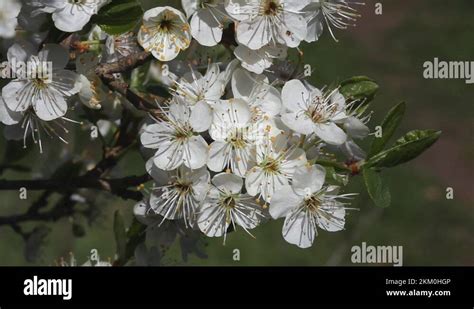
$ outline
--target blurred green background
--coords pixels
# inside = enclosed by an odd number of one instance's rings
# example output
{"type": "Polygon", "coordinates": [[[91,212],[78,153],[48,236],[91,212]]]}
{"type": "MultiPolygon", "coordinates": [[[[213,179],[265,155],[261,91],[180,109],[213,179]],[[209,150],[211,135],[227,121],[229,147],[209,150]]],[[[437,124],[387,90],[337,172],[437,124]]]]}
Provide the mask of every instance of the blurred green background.
{"type": "MultiPolygon", "coordinates": [[[[473,184],[474,86],[465,84],[463,80],[424,80],[423,75],[423,63],[437,57],[444,60],[474,61],[474,3],[470,0],[408,0],[383,0],[383,15],[375,15],[375,1],[366,1],[357,27],[349,31],[336,33],[340,43],[334,42],[326,31],[318,43],[303,45],[304,60],[315,69],[312,79],[313,84],[321,86],[357,75],[366,75],[379,82],[380,90],[372,106],[374,116],[370,124],[371,128],[378,124],[390,107],[403,100],[407,102],[407,113],[397,136],[411,129],[435,129],[444,131],[440,140],[422,156],[411,162],[387,171],[383,175],[392,192],[392,205],[386,209],[375,208],[365,192],[361,177],[353,178],[346,192],[362,192],[352,204],[361,210],[351,212],[346,221],[346,230],[338,233],[320,232],[312,248],[303,250],[286,243],[281,236],[282,220],[267,223],[254,230],[255,240],[242,231],[229,234],[225,247],[220,239],[207,239],[206,246],[207,260],[192,256],[186,263],[181,260],[178,245],[173,246],[166,256],[164,265],[351,265],[351,247],[365,242],[371,245],[403,245],[404,265],[474,265],[474,188],[473,184]],[[446,187],[454,188],[454,200],[446,200],[446,187]],[[240,261],[232,260],[234,248],[240,250],[240,261]]],[[[29,254],[38,255],[33,263],[25,259],[25,241],[8,226],[0,226],[0,265],[51,265],[60,257],[67,257],[73,251],[78,261],[84,262],[91,249],[97,249],[103,258],[114,257],[115,246],[112,226],[114,210],[120,209],[130,223],[133,202],[126,202],[102,194],[95,196],[95,204],[101,209],[99,218],[90,226],[85,223],[86,235],[79,238],[73,236],[70,218],[46,225],[51,231],[44,240],[44,245],[36,249],[37,240],[31,240],[28,249],[29,254]]],[[[55,157],[93,160],[98,158],[100,147],[97,141],[97,153],[84,150],[86,132],[78,132],[65,151],[51,147],[42,157],[35,151],[30,152],[18,162],[33,167],[33,173],[18,173],[6,172],[0,177],[10,179],[31,178],[40,172],[51,171],[57,164],[55,157]],[[68,152],[80,154],[76,158],[68,156],[68,152]]],[[[31,201],[41,194],[31,192],[27,201],[18,201],[18,192],[2,192],[0,200],[0,216],[24,212],[31,201]]],[[[117,169],[128,174],[143,174],[143,159],[137,154],[131,153],[117,169]]],[[[144,6],[159,6],[173,1],[144,1],[144,6]]],[[[25,225],[25,231],[37,225],[25,225]]],[[[2,151],[5,143],[2,137],[0,144],[2,151]]]]}

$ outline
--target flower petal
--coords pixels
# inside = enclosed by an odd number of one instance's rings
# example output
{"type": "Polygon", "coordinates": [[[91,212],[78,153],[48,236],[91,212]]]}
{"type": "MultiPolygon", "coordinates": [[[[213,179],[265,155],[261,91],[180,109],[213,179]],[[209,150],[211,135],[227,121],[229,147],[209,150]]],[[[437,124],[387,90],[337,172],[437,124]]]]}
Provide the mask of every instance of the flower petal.
{"type": "Polygon", "coordinates": [[[243,185],[243,179],[233,174],[224,173],[220,173],[220,174],[215,175],[212,180],[212,183],[219,189],[225,192],[228,192],[232,194],[237,194],[241,192],[243,185]]]}
{"type": "Polygon", "coordinates": [[[328,122],[326,123],[316,124],[314,128],[315,134],[324,141],[329,144],[336,145],[341,145],[347,140],[347,136],[345,132],[338,126],[332,122],[328,122]]]}
{"type": "Polygon", "coordinates": [[[346,130],[347,134],[353,138],[361,139],[367,137],[370,132],[369,128],[359,119],[355,117],[351,117],[347,118],[342,127],[346,130]]]}
{"type": "Polygon", "coordinates": [[[298,133],[308,135],[314,133],[315,127],[314,123],[306,114],[299,112],[292,112],[288,113],[282,114],[281,119],[284,124],[289,128],[294,131],[298,133]]]}
{"type": "Polygon", "coordinates": [[[294,79],[285,83],[282,89],[282,100],[283,106],[287,108],[290,112],[300,112],[306,110],[306,102],[310,99],[311,95],[309,91],[300,80],[294,79]]]}
{"type": "Polygon", "coordinates": [[[296,245],[301,248],[306,248],[311,247],[314,241],[316,233],[316,230],[313,219],[309,213],[304,210],[298,209],[288,215],[285,220],[282,231],[282,234],[284,238],[288,243],[296,245]]]}
{"type": "Polygon", "coordinates": [[[22,116],[23,115],[19,112],[14,112],[9,109],[8,108],[5,103],[2,97],[0,97],[0,122],[1,122],[6,125],[12,125],[16,124],[21,120],[22,116]]]}
{"type": "Polygon", "coordinates": [[[202,136],[198,135],[199,136],[194,136],[189,138],[188,142],[184,146],[184,152],[183,158],[184,164],[188,167],[192,169],[197,169],[202,167],[206,164],[208,157],[208,146],[206,142],[202,136]]]}
{"type": "Polygon", "coordinates": [[[190,23],[192,36],[203,46],[214,46],[221,41],[223,32],[221,23],[219,22],[213,14],[210,9],[200,9],[192,18],[190,23]]]}
{"type": "Polygon", "coordinates": [[[208,130],[211,125],[212,121],[213,112],[209,105],[205,101],[200,101],[194,106],[191,111],[191,115],[189,119],[189,122],[195,132],[203,132],[208,130]]]}
{"type": "Polygon", "coordinates": [[[286,185],[281,188],[273,195],[269,209],[269,213],[273,219],[277,219],[283,217],[287,217],[288,213],[298,207],[303,201],[303,197],[296,194],[290,185],[286,185]]]}
{"type": "Polygon", "coordinates": [[[344,229],[345,221],[345,216],[346,212],[344,207],[340,206],[326,206],[328,207],[323,206],[317,214],[316,221],[317,219],[317,225],[322,229],[330,232],[334,232],[339,231],[344,229]]]}
{"type": "Polygon", "coordinates": [[[264,180],[264,174],[261,168],[257,167],[254,167],[248,171],[245,181],[245,186],[248,194],[252,196],[256,196],[260,191],[261,186],[260,185],[264,180]]]}
{"type": "Polygon", "coordinates": [[[326,171],[323,166],[317,165],[313,165],[309,167],[304,166],[296,169],[293,175],[293,179],[292,186],[296,193],[301,196],[310,195],[320,190],[323,186],[325,179],[326,171]]]}
{"type": "Polygon", "coordinates": [[[23,94],[27,94],[29,90],[33,86],[29,83],[25,81],[21,80],[14,80],[3,87],[2,92],[2,96],[8,109],[15,112],[20,112],[25,111],[32,105],[32,100],[31,96],[27,96],[23,97],[23,94]]]}
{"type": "Polygon", "coordinates": [[[69,4],[64,8],[60,10],[56,11],[52,14],[52,18],[56,27],[60,30],[66,32],[74,32],[82,30],[85,25],[89,22],[91,17],[93,13],[90,9],[86,9],[82,6],[74,5],[69,4]]]}
{"type": "Polygon", "coordinates": [[[227,158],[231,150],[230,145],[224,142],[220,141],[215,141],[210,145],[209,154],[209,158],[207,164],[210,170],[216,172],[220,172],[225,169],[228,162],[227,158]]]}
{"type": "Polygon", "coordinates": [[[67,111],[68,106],[66,101],[63,95],[56,91],[53,90],[49,91],[44,91],[33,104],[33,107],[37,116],[43,120],[48,121],[56,119],[65,115],[67,111]]]}

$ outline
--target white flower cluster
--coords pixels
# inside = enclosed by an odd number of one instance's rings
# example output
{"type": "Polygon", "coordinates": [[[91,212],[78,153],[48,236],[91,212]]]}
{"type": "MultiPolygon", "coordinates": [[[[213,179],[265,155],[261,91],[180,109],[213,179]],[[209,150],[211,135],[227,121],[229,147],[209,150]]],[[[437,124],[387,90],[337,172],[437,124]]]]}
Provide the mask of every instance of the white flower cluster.
{"type": "MultiPolygon", "coordinates": [[[[160,216],[162,220],[183,220],[186,227],[198,229],[210,237],[226,237],[227,231],[238,226],[248,232],[264,221],[285,217],[282,236],[289,242],[303,248],[313,245],[317,227],[329,231],[344,229],[347,194],[339,194],[339,188],[326,183],[326,169],[317,164],[318,157],[324,153],[343,152],[351,157],[364,158],[364,153],[353,140],[366,137],[370,131],[365,124],[369,118],[344,98],[337,88],[320,90],[300,79],[282,80],[282,88],[275,81],[275,70],[270,72],[274,59],[286,59],[289,48],[298,48],[301,42],[315,42],[322,32],[323,24],[341,29],[353,24],[358,15],[349,1],[340,0],[181,0],[185,13],[168,6],[154,8],[144,12],[140,29],[118,36],[106,35],[98,26],[86,28],[94,14],[111,1],[101,0],[57,0],[51,1],[25,0],[22,7],[18,0],[5,0],[0,15],[0,38],[14,37],[17,26],[29,33],[40,29],[39,23],[50,21],[39,17],[50,14],[55,27],[64,32],[77,32],[90,28],[89,34],[75,33],[70,37],[80,40],[73,57],[61,45],[47,44],[46,35],[35,33],[30,38],[36,45],[17,39],[7,51],[9,62],[37,63],[27,76],[20,74],[2,88],[0,100],[0,121],[8,126],[21,128],[23,139],[29,134],[41,147],[41,132],[62,137],[55,133],[55,126],[67,132],[66,128],[55,120],[73,121],[65,117],[73,96],[90,109],[101,109],[113,94],[95,73],[97,64],[117,61],[140,50],[139,45],[161,62],[174,60],[193,44],[211,47],[221,43],[230,50],[234,59],[225,64],[209,61],[207,68],[192,66],[186,73],[179,69],[165,77],[170,81],[172,98],[153,115],[153,122],[145,127],[140,137],[143,146],[156,151],[145,166],[156,182],[148,202],[136,205],[135,215],[148,224],[150,217],[160,216]],[[46,68],[43,63],[51,63],[52,72],[41,74],[46,68]]],[[[115,72],[116,79],[128,82],[127,77],[115,72]]],[[[149,75],[156,64],[151,63],[149,75]]]]}
{"type": "Polygon", "coordinates": [[[235,34],[238,45],[234,51],[236,58],[240,60],[243,67],[252,72],[260,74],[271,66],[274,59],[286,59],[288,48],[297,48],[302,41],[315,42],[321,34],[323,29],[323,23],[327,24],[332,36],[335,38],[331,29],[331,25],[339,29],[345,29],[354,23],[358,15],[352,4],[363,4],[357,2],[353,3],[349,0],[182,0],[182,4],[187,16],[172,7],[158,7],[145,12],[143,24],[139,34],[139,42],[144,49],[151,52],[159,61],[169,61],[175,59],[180,51],[188,48],[192,37],[200,44],[204,46],[215,46],[221,42],[224,30],[231,23],[235,23],[235,34]]]}
{"type": "Polygon", "coordinates": [[[316,227],[329,231],[337,231],[344,228],[346,205],[350,194],[338,194],[339,187],[325,184],[326,170],[315,163],[323,148],[340,150],[358,147],[351,138],[363,138],[370,132],[365,123],[369,118],[353,111],[352,103],[347,104],[344,98],[337,89],[322,91],[299,80],[291,80],[285,83],[281,91],[271,84],[265,74],[257,75],[236,67],[235,59],[222,72],[218,64],[210,63],[204,75],[195,69],[176,79],[173,97],[151,124],[145,127],[141,136],[141,142],[144,147],[157,150],[147,163],[147,169],[156,182],[148,204],[140,203],[135,210],[137,217],[147,222],[146,217],[159,215],[164,220],[184,220],[186,226],[199,229],[209,237],[225,236],[229,227],[241,226],[247,232],[270,218],[286,217],[282,235],[289,242],[303,248],[311,246],[316,234],[316,227]]]}
{"type": "Polygon", "coordinates": [[[143,129],[141,140],[143,147],[156,150],[145,166],[156,182],[149,199],[135,206],[135,215],[143,222],[151,225],[158,214],[161,225],[166,220],[184,220],[186,227],[199,229],[209,237],[226,237],[228,229],[239,226],[251,235],[249,230],[270,219],[286,218],[282,233],[285,240],[302,248],[311,247],[317,232],[317,227],[329,231],[338,231],[344,228],[346,207],[351,194],[339,194],[339,187],[326,184],[326,169],[315,163],[323,150],[363,153],[351,139],[367,137],[369,130],[365,124],[369,119],[353,109],[337,89],[321,90],[297,79],[290,80],[279,90],[264,73],[272,64],[273,59],[286,57],[288,48],[296,48],[303,41],[315,41],[322,31],[322,18],[341,29],[355,14],[345,14],[353,9],[344,1],[242,0],[210,1],[182,0],[189,21],[180,11],[170,7],[155,8],[146,12],[138,37],[140,45],[162,61],[174,60],[181,50],[188,48],[192,37],[203,46],[214,46],[221,42],[226,24],[235,23],[235,38],[238,44],[234,51],[235,59],[222,69],[218,63],[209,63],[205,73],[192,68],[180,77],[173,74],[173,95],[166,106],[161,106],[161,114],[152,116],[154,121],[143,129]],[[244,69],[237,67],[239,61],[244,69]]]}
{"type": "Polygon", "coordinates": [[[42,137],[55,137],[67,144],[64,134],[69,132],[65,125],[66,122],[82,124],[66,117],[66,113],[78,102],[91,109],[101,109],[113,120],[116,107],[122,99],[118,94],[112,93],[95,73],[95,69],[98,64],[116,61],[120,58],[128,56],[140,50],[134,34],[129,32],[118,36],[107,35],[96,25],[85,37],[87,44],[96,42],[102,46],[97,50],[78,54],[75,62],[71,61],[69,51],[58,44],[47,44],[40,47],[30,41],[18,40],[10,46],[7,52],[7,60],[4,64],[2,71],[13,77],[1,90],[0,103],[0,122],[7,126],[4,132],[5,138],[13,140],[23,139],[25,149],[27,137],[31,137],[38,146],[41,153],[43,152],[42,137]],[[72,63],[76,66],[74,71],[65,68],[72,63]]]}

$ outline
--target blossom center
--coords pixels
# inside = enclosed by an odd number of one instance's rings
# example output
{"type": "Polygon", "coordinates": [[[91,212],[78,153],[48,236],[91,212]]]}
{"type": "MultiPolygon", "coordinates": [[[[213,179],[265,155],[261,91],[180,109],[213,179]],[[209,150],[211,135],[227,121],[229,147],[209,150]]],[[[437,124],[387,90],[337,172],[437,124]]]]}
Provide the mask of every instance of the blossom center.
{"type": "Polygon", "coordinates": [[[190,127],[184,126],[186,127],[177,127],[175,133],[175,137],[176,139],[181,141],[185,140],[193,135],[192,133],[192,129],[190,127]]]}
{"type": "Polygon", "coordinates": [[[321,105],[317,104],[310,107],[307,112],[308,117],[315,123],[320,123],[325,122],[325,118],[323,111],[323,107],[322,109],[321,105]]]}
{"type": "Polygon", "coordinates": [[[270,174],[274,174],[279,173],[280,165],[278,160],[272,158],[268,158],[261,164],[261,168],[267,173],[270,174]]]}
{"type": "Polygon", "coordinates": [[[227,142],[231,144],[234,148],[238,149],[242,149],[246,147],[248,143],[246,139],[244,138],[244,134],[240,130],[236,130],[236,131],[231,133],[229,137],[227,138],[227,142]]]}
{"type": "Polygon", "coordinates": [[[280,4],[278,0],[266,0],[265,2],[264,0],[262,7],[263,15],[270,16],[275,16],[280,13],[282,9],[282,5],[280,4]]]}
{"type": "Polygon", "coordinates": [[[173,24],[174,24],[172,19],[168,19],[165,15],[165,18],[159,22],[158,27],[159,30],[165,32],[171,32],[171,31],[173,28],[173,24]]]}
{"type": "Polygon", "coordinates": [[[232,195],[227,195],[222,198],[221,203],[222,206],[227,209],[231,209],[235,208],[236,204],[236,201],[234,196],[232,195]]]}
{"type": "Polygon", "coordinates": [[[74,5],[78,5],[83,4],[88,0],[69,0],[69,4],[70,3],[74,5]]]}
{"type": "Polygon", "coordinates": [[[304,199],[304,207],[308,210],[313,213],[317,212],[322,203],[320,199],[316,195],[312,195],[304,199]]]}
{"type": "Polygon", "coordinates": [[[325,123],[335,114],[337,110],[337,106],[332,104],[328,106],[327,101],[325,98],[316,97],[311,100],[310,105],[306,111],[306,115],[315,123],[325,123]]]}
{"type": "Polygon", "coordinates": [[[32,80],[32,82],[36,89],[38,89],[42,90],[47,88],[47,81],[44,79],[40,78],[36,78],[32,80]]]}
{"type": "Polygon", "coordinates": [[[177,192],[181,195],[186,195],[190,194],[192,190],[192,186],[191,183],[183,181],[178,179],[174,184],[174,186],[177,192]]]}

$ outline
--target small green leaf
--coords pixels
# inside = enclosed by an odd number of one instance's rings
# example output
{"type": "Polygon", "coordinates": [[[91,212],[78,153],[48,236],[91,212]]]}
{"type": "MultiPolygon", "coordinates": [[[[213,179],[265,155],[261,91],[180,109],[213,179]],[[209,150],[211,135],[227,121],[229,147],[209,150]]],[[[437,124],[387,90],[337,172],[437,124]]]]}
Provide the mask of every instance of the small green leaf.
{"type": "Polygon", "coordinates": [[[345,86],[347,85],[356,83],[364,81],[370,81],[374,82],[374,80],[366,76],[355,76],[341,82],[341,86],[345,86]]]}
{"type": "Polygon", "coordinates": [[[145,241],[145,237],[146,235],[145,231],[147,226],[141,223],[135,218],[134,218],[132,223],[127,233],[128,240],[126,246],[125,258],[124,263],[125,263],[132,257],[133,257],[135,250],[137,246],[145,241]]]}
{"type": "Polygon", "coordinates": [[[391,197],[389,189],[384,185],[380,176],[377,172],[372,169],[366,167],[362,169],[363,173],[363,176],[367,191],[371,199],[372,199],[376,206],[383,207],[388,207],[391,202],[391,197]]]}
{"type": "Polygon", "coordinates": [[[379,87],[375,82],[367,77],[363,76],[357,76],[342,82],[340,90],[341,94],[348,100],[351,101],[355,100],[363,102],[365,104],[369,102],[374,98],[377,91],[379,87]]]}
{"type": "Polygon", "coordinates": [[[428,130],[415,130],[409,132],[398,140],[396,142],[392,147],[375,155],[368,160],[365,165],[371,167],[376,167],[380,168],[387,167],[392,167],[409,161],[417,157],[437,141],[442,131],[428,130]]]}
{"type": "Polygon", "coordinates": [[[125,228],[123,218],[119,210],[117,210],[114,215],[114,230],[117,249],[118,260],[121,261],[125,260],[126,252],[127,234],[125,228]]]}
{"type": "Polygon", "coordinates": [[[399,125],[403,117],[406,107],[405,102],[401,102],[390,110],[381,125],[382,131],[382,137],[375,137],[373,142],[368,156],[369,158],[383,150],[386,145],[395,132],[399,125]]]}
{"type": "Polygon", "coordinates": [[[136,27],[143,15],[143,10],[139,3],[135,0],[115,0],[102,8],[94,19],[93,22],[97,23],[104,31],[111,35],[119,35],[129,31],[136,27]]]}

